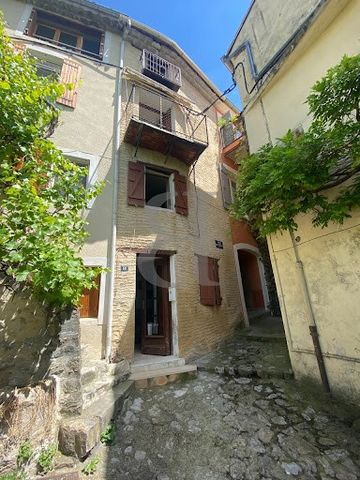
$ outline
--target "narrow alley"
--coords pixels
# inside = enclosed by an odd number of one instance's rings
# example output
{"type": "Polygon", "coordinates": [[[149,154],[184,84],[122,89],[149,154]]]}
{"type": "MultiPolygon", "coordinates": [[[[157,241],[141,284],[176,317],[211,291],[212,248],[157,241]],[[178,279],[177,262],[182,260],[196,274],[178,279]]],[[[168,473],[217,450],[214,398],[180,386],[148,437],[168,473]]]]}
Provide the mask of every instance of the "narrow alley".
{"type": "Polygon", "coordinates": [[[126,407],[116,420],[117,437],[114,446],[101,448],[92,455],[100,459],[96,476],[97,480],[126,480],[280,480],[290,478],[326,480],[355,480],[360,478],[360,435],[351,426],[356,418],[356,413],[315,391],[298,384],[291,378],[285,343],[275,333],[270,341],[259,341],[258,337],[237,336],[210,355],[201,358],[198,362],[200,370],[196,379],[182,383],[136,391],[126,407]]]}

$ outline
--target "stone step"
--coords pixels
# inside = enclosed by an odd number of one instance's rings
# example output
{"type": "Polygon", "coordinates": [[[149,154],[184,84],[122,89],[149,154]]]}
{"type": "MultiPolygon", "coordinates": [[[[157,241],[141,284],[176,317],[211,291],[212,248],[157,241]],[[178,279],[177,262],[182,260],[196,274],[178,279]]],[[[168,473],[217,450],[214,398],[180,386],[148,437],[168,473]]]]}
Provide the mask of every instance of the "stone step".
{"type": "Polygon", "coordinates": [[[155,370],[151,370],[139,372],[132,373],[128,379],[135,381],[135,387],[140,388],[146,388],[152,386],[162,386],[168,383],[173,383],[177,381],[192,378],[197,374],[197,365],[182,365],[182,366],[162,368],[155,370]]]}
{"type": "Polygon", "coordinates": [[[124,360],[116,363],[110,364],[103,360],[92,362],[87,365],[83,366],[81,370],[81,377],[82,385],[85,386],[92,382],[100,381],[106,377],[111,377],[111,376],[120,378],[130,373],[130,369],[128,361],[124,360]]]}
{"type": "Polygon", "coordinates": [[[185,359],[173,356],[163,356],[147,355],[143,355],[144,358],[139,359],[135,359],[135,363],[130,366],[132,374],[145,372],[157,370],[161,368],[173,368],[180,367],[185,365],[185,359]]]}
{"type": "Polygon", "coordinates": [[[125,401],[132,395],[134,387],[134,381],[128,381],[122,382],[111,390],[105,393],[83,411],[82,416],[68,418],[63,420],[60,426],[59,435],[59,449],[64,454],[84,459],[89,453],[100,441],[100,435],[115,415],[123,406],[125,401]]]}

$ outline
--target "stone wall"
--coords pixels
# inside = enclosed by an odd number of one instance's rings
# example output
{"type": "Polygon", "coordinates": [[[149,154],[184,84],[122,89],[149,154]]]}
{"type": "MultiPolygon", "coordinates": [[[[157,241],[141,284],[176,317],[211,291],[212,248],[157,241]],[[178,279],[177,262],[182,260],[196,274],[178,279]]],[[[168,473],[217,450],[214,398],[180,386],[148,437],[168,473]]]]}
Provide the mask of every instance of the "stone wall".
{"type": "Polygon", "coordinates": [[[82,393],[80,375],[81,361],[79,312],[70,307],[61,311],[53,310],[33,297],[28,288],[9,284],[9,280],[4,275],[0,279],[0,450],[0,465],[6,469],[13,465],[19,446],[28,438],[34,448],[56,441],[59,417],[82,413],[82,393]]]}
{"type": "Polygon", "coordinates": [[[19,448],[25,441],[30,440],[33,451],[37,451],[43,444],[49,444],[56,441],[57,433],[57,412],[56,385],[54,379],[49,381],[40,383],[34,387],[26,387],[19,389],[15,389],[12,393],[8,395],[4,402],[0,404],[0,475],[4,472],[14,468],[16,456],[19,448]]]}

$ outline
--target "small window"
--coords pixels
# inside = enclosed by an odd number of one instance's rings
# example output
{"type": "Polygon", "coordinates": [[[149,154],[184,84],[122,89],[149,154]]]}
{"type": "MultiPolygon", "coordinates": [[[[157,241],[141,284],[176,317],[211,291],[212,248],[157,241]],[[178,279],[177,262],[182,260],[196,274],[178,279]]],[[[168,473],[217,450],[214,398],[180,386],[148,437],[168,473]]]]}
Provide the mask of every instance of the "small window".
{"type": "Polygon", "coordinates": [[[172,175],[157,171],[150,168],[146,168],[145,177],[145,201],[146,205],[151,206],[167,209],[173,209],[174,201],[173,202],[172,183],[172,175]]]}
{"type": "Polygon", "coordinates": [[[53,80],[59,80],[61,71],[61,65],[48,61],[39,59],[37,63],[37,72],[38,76],[45,77],[49,78],[53,80]]]}
{"type": "Polygon", "coordinates": [[[91,28],[41,10],[33,9],[32,13],[24,33],[38,38],[44,40],[75,50],[92,57],[101,58],[103,53],[102,51],[104,35],[101,31],[91,28]]]}

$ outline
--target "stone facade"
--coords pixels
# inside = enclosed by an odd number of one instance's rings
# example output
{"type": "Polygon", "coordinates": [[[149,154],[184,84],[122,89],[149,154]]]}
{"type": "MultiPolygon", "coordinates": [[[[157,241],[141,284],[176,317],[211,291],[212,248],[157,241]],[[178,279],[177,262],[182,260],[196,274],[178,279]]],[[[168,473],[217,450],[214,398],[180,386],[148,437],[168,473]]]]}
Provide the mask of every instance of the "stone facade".
{"type": "MultiPolygon", "coordinates": [[[[231,333],[236,325],[241,324],[242,315],[231,238],[231,228],[228,214],[223,205],[219,173],[220,153],[220,140],[217,109],[212,108],[207,113],[209,144],[198,160],[193,171],[178,159],[139,147],[135,155],[135,147],[123,141],[120,150],[119,196],[116,283],[114,306],[113,335],[113,358],[124,356],[131,359],[134,351],[136,276],[136,253],[144,250],[176,252],[174,264],[176,289],[175,322],[173,313],[173,329],[177,330],[178,345],[174,345],[179,355],[189,357],[201,351],[207,351],[231,333]],[[187,177],[187,187],[189,211],[188,216],[182,216],[173,211],[148,207],[140,208],[127,205],[128,161],[140,161],[147,164],[175,170],[187,177]],[[196,253],[220,259],[220,286],[222,298],[221,306],[209,307],[201,305],[199,299],[199,274],[196,253]],[[215,240],[222,240],[224,250],[216,249],[215,240]],[[128,268],[126,272],[121,271],[122,264],[128,268]]],[[[185,65],[182,73],[183,85],[176,96],[200,112],[208,106],[212,93],[205,89],[199,90],[185,65]]],[[[128,41],[125,48],[125,62],[128,68],[139,71],[141,51],[128,41]]],[[[125,93],[123,106],[122,139],[127,127],[127,121],[125,109],[128,98],[125,93]]],[[[129,95],[131,91],[131,72],[123,84],[124,91],[129,95]]],[[[170,54],[164,45],[159,53],[167,58],[170,54]]],[[[229,107],[220,104],[217,108],[225,112],[229,107]]],[[[185,63],[179,56],[171,61],[185,63]]],[[[143,44],[144,49],[147,41],[144,37],[143,44]]]]}
{"type": "MultiPolygon", "coordinates": [[[[242,74],[238,68],[236,79],[246,106],[244,114],[251,153],[267,142],[274,142],[290,129],[307,128],[311,120],[305,100],[313,84],[325,75],[327,69],[337,64],[344,54],[351,55],[359,54],[357,19],[360,13],[360,2],[356,0],[346,0],[322,2],[295,2],[287,5],[279,1],[267,5],[265,1],[258,0],[252,8],[227,54],[226,62],[233,67],[240,61],[245,61],[248,82],[250,90],[256,79],[251,77],[249,57],[243,48],[244,42],[250,42],[258,72],[271,62],[273,56],[283,47],[277,63],[268,72],[250,98],[246,91],[242,74]]],[[[342,225],[331,224],[325,229],[314,228],[308,215],[295,219],[299,227],[295,234],[299,256],[304,268],[310,300],[320,337],[320,342],[332,391],[352,399],[358,403],[360,388],[360,361],[358,345],[360,340],[358,301],[360,291],[359,274],[359,210],[353,210],[351,218],[342,225]]],[[[309,322],[304,293],[292,243],[288,233],[269,236],[268,243],[273,265],[292,365],[296,376],[300,378],[307,377],[320,383],[319,372],[309,331],[309,322]]]]}

